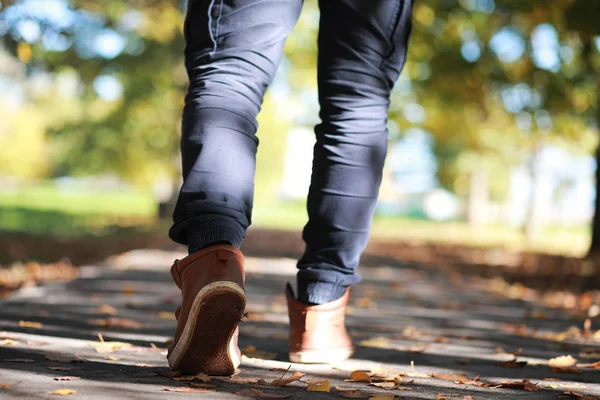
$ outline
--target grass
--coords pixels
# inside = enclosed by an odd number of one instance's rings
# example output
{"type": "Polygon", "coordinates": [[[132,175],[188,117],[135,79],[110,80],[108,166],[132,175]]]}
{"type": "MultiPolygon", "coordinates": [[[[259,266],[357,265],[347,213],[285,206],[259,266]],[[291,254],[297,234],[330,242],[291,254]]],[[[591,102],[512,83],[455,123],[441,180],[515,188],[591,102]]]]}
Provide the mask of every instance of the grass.
{"type": "MultiPolygon", "coordinates": [[[[517,250],[526,250],[542,252],[552,254],[562,254],[570,256],[581,256],[587,251],[590,240],[589,228],[585,226],[568,227],[554,226],[547,226],[540,230],[537,236],[531,244],[527,244],[523,234],[519,228],[506,225],[485,225],[474,227],[463,221],[444,222],[398,217],[376,217],[373,224],[372,238],[387,240],[461,244],[470,246],[501,247],[517,250]]],[[[253,215],[253,224],[257,227],[297,230],[302,229],[308,218],[304,205],[300,203],[278,203],[273,204],[256,204],[253,215]]]]}
{"type": "MultiPolygon", "coordinates": [[[[140,228],[146,230],[156,224],[155,216],[157,205],[151,193],[139,190],[114,190],[110,191],[98,189],[62,188],[51,183],[45,183],[12,190],[3,189],[0,193],[0,230],[6,232],[24,232],[55,235],[111,234],[123,227],[140,228]]],[[[503,247],[518,250],[531,250],[554,254],[563,254],[571,256],[580,256],[586,252],[590,238],[587,226],[570,227],[548,226],[542,229],[531,245],[526,243],[520,229],[505,225],[488,225],[473,227],[464,222],[439,222],[401,217],[376,217],[373,226],[372,237],[377,239],[460,244],[472,246],[503,247]]],[[[304,203],[300,202],[273,203],[257,202],[253,214],[253,225],[257,227],[294,230],[301,230],[308,219],[304,203]]],[[[160,229],[166,229],[161,224],[160,229]]]]}

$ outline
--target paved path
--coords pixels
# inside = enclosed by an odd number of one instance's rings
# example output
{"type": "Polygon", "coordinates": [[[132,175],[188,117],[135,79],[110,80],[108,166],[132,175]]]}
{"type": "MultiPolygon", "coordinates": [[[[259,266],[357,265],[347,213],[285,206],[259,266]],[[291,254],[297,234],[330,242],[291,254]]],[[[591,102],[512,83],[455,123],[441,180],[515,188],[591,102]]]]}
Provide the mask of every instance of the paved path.
{"type": "Polygon", "coordinates": [[[228,382],[212,380],[204,387],[168,377],[165,356],[167,344],[175,325],[170,314],[176,309],[179,295],[167,271],[173,259],[184,255],[159,251],[136,251],[107,260],[102,266],[83,267],[80,279],[65,283],[56,283],[23,290],[0,302],[0,388],[0,398],[44,399],[60,397],[50,395],[54,390],[67,389],[77,391],[66,398],[81,399],[159,399],[191,397],[210,399],[243,399],[239,391],[260,398],[266,393],[297,399],[327,399],[348,396],[381,399],[381,394],[400,399],[560,399],[569,391],[600,397],[600,369],[578,368],[578,373],[556,372],[546,365],[550,358],[570,354],[586,364],[600,360],[600,338],[582,340],[575,329],[559,336],[571,326],[582,327],[583,321],[561,311],[485,293],[482,283],[411,267],[402,268],[380,267],[363,269],[364,282],[353,290],[348,323],[358,347],[354,359],[336,366],[308,366],[289,363],[286,352],[287,317],[283,293],[284,283],[294,275],[294,261],[287,259],[248,259],[248,320],[241,325],[240,344],[246,353],[238,378],[228,382]],[[380,374],[372,380],[395,379],[395,389],[387,390],[361,382],[344,382],[354,369],[380,374]],[[302,379],[279,389],[251,382],[260,379],[270,382],[279,378],[289,366],[288,378],[295,371],[307,373],[302,379]],[[530,379],[534,391],[496,387],[498,382],[530,379]],[[307,381],[330,381],[331,392],[307,392],[307,381]],[[518,352],[518,363],[499,364],[514,357],[506,352],[518,352]],[[336,386],[360,391],[346,392],[336,390],[336,386]],[[66,376],[80,378],[66,381],[55,380],[66,376]]]}

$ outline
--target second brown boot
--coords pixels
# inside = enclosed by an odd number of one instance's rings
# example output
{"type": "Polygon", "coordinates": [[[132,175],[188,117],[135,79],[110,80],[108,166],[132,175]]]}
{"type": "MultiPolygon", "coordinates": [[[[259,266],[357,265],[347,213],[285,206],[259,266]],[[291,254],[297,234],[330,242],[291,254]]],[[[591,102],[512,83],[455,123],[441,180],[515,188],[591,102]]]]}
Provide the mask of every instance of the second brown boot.
{"type": "Polygon", "coordinates": [[[291,362],[306,363],[335,363],[349,358],[354,351],[351,339],[345,325],[345,312],[349,297],[349,289],[346,290],[343,296],[336,300],[328,303],[317,305],[308,305],[297,300],[289,283],[286,289],[286,295],[290,322],[289,353],[291,362]]]}
{"type": "Polygon", "coordinates": [[[192,254],[181,260],[177,260],[171,269],[171,273],[176,284],[182,291],[182,305],[176,312],[177,326],[173,343],[168,353],[168,360],[171,370],[191,374],[202,372],[211,375],[232,375],[240,363],[241,357],[237,342],[238,325],[244,313],[246,300],[244,288],[244,262],[243,255],[236,247],[227,245],[219,245],[209,247],[192,254]]]}

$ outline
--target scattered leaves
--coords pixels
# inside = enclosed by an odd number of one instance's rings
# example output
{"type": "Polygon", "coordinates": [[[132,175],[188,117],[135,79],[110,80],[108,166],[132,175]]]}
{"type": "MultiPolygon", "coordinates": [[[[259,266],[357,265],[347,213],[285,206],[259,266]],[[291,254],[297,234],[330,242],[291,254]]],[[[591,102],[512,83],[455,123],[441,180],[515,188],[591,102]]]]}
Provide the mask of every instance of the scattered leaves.
{"type": "Polygon", "coordinates": [[[19,320],[19,327],[26,328],[38,329],[42,328],[42,323],[38,322],[26,321],[21,320],[20,322],[19,320]]]}
{"type": "Polygon", "coordinates": [[[76,390],[68,389],[59,389],[50,393],[50,395],[56,395],[65,396],[69,395],[77,393],[76,392],[76,390]]]}
{"type": "Polygon", "coordinates": [[[553,368],[565,368],[575,366],[577,362],[577,360],[570,355],[565,355],[567,356],[562,356],[550,359],[548,363],[549,366],[553,368]]]}
{"type": "Polygon", "coordinates": [[[431,376],[437,379],[449,381],[455,382],[453,381],[463,381],[467,378],[466,374],[451,374],[439,373],[435,373],[431,376]]]}
{"type": "Polygon", "coordinates": [[[330,392],[330,384],[329,380],[325,380],[321,381],[309,382],[308,383],[307,391],[322,392],[330,392]]]}
{"type": "Polygon", "coordinates": [[[55,377],[54,380],[57,381],[69,381],[80,380],[80,377],[70,376],[64,376],[60,377],[55,377]]]}

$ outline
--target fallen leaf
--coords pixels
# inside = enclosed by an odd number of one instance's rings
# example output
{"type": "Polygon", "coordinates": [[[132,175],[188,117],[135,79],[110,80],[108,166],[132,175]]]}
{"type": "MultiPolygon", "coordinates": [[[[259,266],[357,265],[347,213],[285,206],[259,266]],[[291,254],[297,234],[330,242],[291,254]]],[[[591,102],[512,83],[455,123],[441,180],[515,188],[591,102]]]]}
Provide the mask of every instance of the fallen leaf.
{"type": "Polygon", "coordinates": [[[163,391],[173,392],[190,393],[200,393],[215,392],[215,390],[204,388],[185,387],[169,388],[165,387],[164,389],[163,387],[163,391]]]}
{"type": "Polygon", "coordinates": [[[19,358],[15,358],[13,359],[4,359],[5,362],[14,362],[31,363],[36,361],[32,359],[19,358]]]}
{"type": "Polygon", "coordinates": [[[306,374],[299,372],[295,372],[292,376],[288,378],[284,378],[272,381],[271,384],[273,386],[284,386],[296,381],[300,380],[306,374]]]}
{"type": "Polygon", "coordinates": [[[13,345],[15,343],[14,340],[7,338],[5,339],[1,341],[0,340],[0,345],[13,345]]]}
{"type": "Polygon", "coordinates": [[[507,368],[512,368],[523,367],[527,365],[527,361],[517,361],[515,358],[514,360],[506,361],[499,362],[500,365],[507,368]]]}
{"type": "Polygon", "coordinates": [[[572,367],[556,368],[552,368],[552,371],[556,373],[566,373],[577,374],[581,374],[583,371],[578,368],[579,367],[573,366],[572,367]]]}
{"type": "Polygon", "coordinates": [[[493,386],[506,388],[519,389],[527,391],[539,391],[540,387],[536,384],[533,383],[526,379],[522,381],[510,381],[491,384],[493,386]]]}
{"type": "Polygon", "coordinates": [[[57,381],[69,381],[80,380],[80,377],[70,376],[64,376],[60,377],[55,377],[54,380],[57,381]]]}
{"type": "Polygon", "coordinates": [[[275,353],[266,352],[257,350],[256,347],[252,345],[249,345],[243,349],[242,352],[245,356],[251,358],[268,359],[272,359],[276,358],[277,354],[275,353]]]}
{"type": "Polygon", "coordinates": [[[577,392],[568,391],[563,393],[565,394],[565,395],[573,397],[577,399],[584,400],[600,400],[600,397],[592,396],[594,395],[589,395],[577,392]]]}
{"type": "Polygon", "coordinates": [[[123,287],[122,292],[127,295],[131,295],[135,294],[136,291],[134,286],[130,284],[127,284],[123,287]]]}
{"type": "Polygon", "coordinates": [[[36,329],[40,329],[42,327],[42,323],[38,322],[25,321],[21,320],[20,322],[19,320],[19,327],[36,329]]]}
{"type": "Polygon", "coordinates": [[[108,356],[104,359],[112,361],[117,361],[122,359],[122,357],[108,356]]]}
{"type": "Polygon", "coordinates": [[[106,315],[110,315],[112,316],[117,315],[117,311],[116,308],[106,304],[105,304],[101,306],[96,310],[96,313],[106,315]]]}
{"type": "Polygon", "coordinates": [[[72,369],[70,368],[63,367],[57,366],[49,366],[48,369],[54,371],[63,371],[61,372],[69,371],[72,369]]]}
{"type": "Polygon", "coordinates": [[[598,361],[594,363],[591,363],[577,364],[578,367],[583,368],[600,369],[600,361],[598,361]]]}
{"type": "Polygon", "coordinates": [[[308,382],[308,384],[307,391],[324,392],[330,392],[330,384],[329,380],[326,380],[322,381],[308,382]]]}
{"type": "Polygon", "coordinates": [[[386,348],[388,348],[390,345],[389,339],[388,339],[384,337],[376,337],[374,338],[362,341],[359,344],[364,347],[386,348]]]}
{"type": "Polygon", "coordinates": [[[91,341],[87,343],[94,348],[99,353],[111,353],[121,348],[125,348],[132,347],[131,343],[118,342],[114,341],[102,342],[91,342],[91,341]]]}
{"type": "Polygon", "coordinates": [[[198,374],[191,376],[183,376],[175,377],[172,379],[179,381],[198,381],[206,383],[210,382],[211,379],[207,374],[200,372],[198,374]]]}
{"type": "Polygon", "coordinates": [[[0,383],[0,389],[3,389],[12,388],[13,385],[12,384],[4,383],[0,383]]]}
{"type": "Polygon", "coordinates": [[[562,356],[550,359],[548,363],[549,366],[553,368],[563,368],[575,366],[577,362],[577,360],[570,355],[565,355],[567,356],[562,356]]]}
{"type": "Polygon", "coordinates": [[[74,394],[76,393],[76,390],[68,389],[59,389],[50,393],[50,395],[57,395],[64,396],[74,394]]]}
{"type": "Polygon", "coordinates": [[[357,370],[356,371],[352,371],[350,375],[350,379],[346,381],[363,382],[371,382],[371,378],[370,377],[366,372],[357,370]]]}
{"type": "Polygon", "coordinates": [[[106,328],[116,328],[137,329],[142,328],[145,324],[129,319],[113,317],[110,317],[106,319],[93,319],[88,321],[91,325],[100,326],[106,328]]]}
{"type": "Polygon", "coordinates": [[[433,378],[449,381],[459,381],[463,380],[467,378],[466,374],[457,374],[433,373],[432,376],[433,378]]]}
{"type": "Polygon", "coordinates": [[[51,361],[61,362],[68,363],[81,363],[85,361],[76,357],[68,356],[70,355],[52,354],[46,354],[45,359],[51,361]]]}
{"type": "Polygon", "coordinates": [[[292,394],[284,394],[268,393],[263,391],[259,389],[252,388],[250,389],[244,389],[235,393],[242,396],[257,398],[261,399],[264,398],[281,399],[288,398],[292,396],[292,394]]]}
{"type": "Polygon", "coordinates": [[[396,388],[396,383],[392,382],[381,382],[377,383],[372,383],[369,385],[381,388],[387,390],[392,390],[396,388]]]}
{"type": "Polygon", "coordinates": [[[159,318],[167,320],[176,320],[175,316],[173,312],[163,311],[162,311],[157,314],[159,318]]]}

